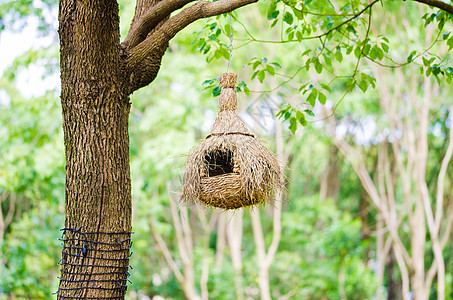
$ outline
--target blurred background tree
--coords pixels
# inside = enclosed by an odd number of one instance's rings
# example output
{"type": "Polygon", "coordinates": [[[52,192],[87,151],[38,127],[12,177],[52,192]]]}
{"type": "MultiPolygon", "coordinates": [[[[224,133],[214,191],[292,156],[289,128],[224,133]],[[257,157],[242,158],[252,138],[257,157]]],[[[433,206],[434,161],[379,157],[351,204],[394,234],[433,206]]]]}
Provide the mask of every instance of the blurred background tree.
{"type": "MultiPolygon", "coordinates": [[[[134,93],[130,121],[134,243],[131,263],[133,267],[128,299],[343,299],[453,299],[453,250],[451,229],[453,220],[451,154],[452,104],[450,81],[451,15],[423,5],[356,1],[326,5],[324,1],[305,1],[302,7],[297,1],[265,1],[233,15],[232,27],[227,16],[206,19],[190,26],[173,40],[163,59],[164,65],[153,85],[134,93]],[[216,76],[226,70],[229,30],[234,30],[234,49],[231,70],[239,74],[241,81],[240,107],[242,119],[287,163],[288,193],[284,199],[263,207],[230,213],[193,207],[177,207],[179,187],[185,156],[208,131],[216,112],[216,76]],[[340,13],[361,11],[373,4],[373,14],[364,14],[339,33],[345,39],[303,39],[317,30],[327,32],[345,19],[340,13]],[[443,264],[443,276],[437,275],[443,264]],[[281,120],[273,118],[280,112],[281,120]]],[[[24,76],[41,77],[44,82],[59,73],[58,53],[55,37],[56,2],[52,1],[10,1],[0,5],[0,36],[10,32],[20,32],[30,26],[37,27],[35,40],[53,41],[32,48],[9,61],[0,80],[0,231],[1,253],[0,299],[48,299],[58,286],[60,246],[57,233],[64,221],[64,152],[58,86],[37,94],[30,94],[24,76]]],[[[120,1],[122,34],[126,35],[135,8],[127,1],[120,1]]]]}

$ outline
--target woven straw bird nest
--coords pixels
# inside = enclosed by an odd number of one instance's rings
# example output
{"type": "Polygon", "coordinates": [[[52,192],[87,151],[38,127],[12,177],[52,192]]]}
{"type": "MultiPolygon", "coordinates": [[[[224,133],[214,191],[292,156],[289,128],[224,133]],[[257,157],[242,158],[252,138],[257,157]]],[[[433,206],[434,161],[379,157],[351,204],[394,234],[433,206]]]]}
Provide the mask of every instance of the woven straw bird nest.
{"type": "Polygon", "coordinates": [[[274,154],[265,147],[260,140],[250,133],[237,114],[237,96],[235,88],[238,75],[231,73],[225,73],[220,76],[221,93],[219,97],[219,113],[208,136],[189,156],[187,161],[183,181],[181,202],[200,202],[206,205],[226,209],[233,209],[260,204],[266,201],[275,192],[282,190],[284,186],[284,181],[280,165],[277,161],[274,154]]]}

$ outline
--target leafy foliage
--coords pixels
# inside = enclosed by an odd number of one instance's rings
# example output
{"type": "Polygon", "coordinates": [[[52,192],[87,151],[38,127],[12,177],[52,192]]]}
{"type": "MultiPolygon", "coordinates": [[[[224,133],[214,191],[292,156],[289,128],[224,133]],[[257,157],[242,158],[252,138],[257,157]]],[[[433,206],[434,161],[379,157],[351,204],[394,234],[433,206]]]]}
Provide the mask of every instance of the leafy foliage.
{"type": "MultiPolygon", "coordinates": [[[[401,5],[408,6],[407,11],[417,16],[416,8],[411,5],[386,3],[377,0],[371,1],[340,1],[334,5],[329,1],[269,0],[261,4],[261,11],[266,15],[269,22],[269,30],[273,33],[269,39],[256,36],[254,24],[242,24],[240,15],[234,14],[235,26],[241,28],[234,32],[242,43],[239,47],[249,44],[284,44],[282,45],[299,44],[303,50],[300,57],[302,62],[297,64],[298,68],[294,75],[285,75],[276,72],[275,66],[281,66],[278,60],[273,65],[267,63],[268,58],[251,57],[247,65],[252,67],[250,81],[257,80],[262,84],[267,80],[276,81],[278,77],[284,79],[277,87],[283,86],[304,76],[297,76],[302,71],[322,75],[323,81],[330,77],[327,82],[320,82],[321,76],[311,76],[318,79],[303,79],[298,88],[304,97],[297,107],[293,107],[289,116],[285,106],[280,112],[280,116],[286,116],[289,124],[290,131],[294,133],[297,129],[297,125],[305,126],[314,118],[310,115],[311,109],[305,109],[306,105],[315,106],[317,102],[324,106],[332,87],[337,82],[343,86],[343,96],[330,100],[337,102],[335,107],[351,92],[356,88],[365,93],[371,87],[376,88],[376,79],[367,71],[366,64],[373,63],[384,66],[400,68],[410,64],[419,64],[421,76],[433,76],[440,83],[444,78],[447,83],[451,83],[453,76],[449,55],[436,55],[434,49],[441,49],[445,44],[450,50],[453,46],[453,38],[450,33],[452,15],[440,10],[426,13],[413,21],[418,23],[424,31],[436,24],[436,33],[432,41],[428,41],[426,48],[413,50],[404,56],[404,61],[400,58],[398,46],[401,40],[391,38],[393,28],[377,33],[370,29],[373,23],[378,23],[383,10],[397,11],[401,5]]],[[[216,51],[212,51],[207,39],[197,39],[198,50],[207,55],[208,62],[221,57],[225,51],[224,57],[228,59],[226,44],[222,44],[222,33],[226,33],[216,25],[223,19],[218,16],[213,24],[209,22],[196,34],[214,37],[210,41],[216,41],[216,51]]],[[[416,43],[412,43],[412,47],[417,47],[416,43]]],[[[407,43],[413,42],[408,39],[407,43]]]]}
{"type": "Polygon", "coordinates": [[[41,0],[37,1],[29,0],[5,0],[0,5],[0,32],[6,29],[15,31],[19,31],[24,28],[30,18],[36,18],[38,21],[38,28],[42,33],[49,32],[53,25],[51,19],[49,18],[51,10],[56,6],[57,2],[56,0],[41,0]]]}
{"type": "Polygon", "coordinates": [[[48,299],[51,293],[55,291],[58,283],[58,268],[56,265],[59,259],[61,249],[59,244],[55,237],[59,229],[64,222],[64,216],[58,205],[42,202],[29,212],[25,213],[23,217],[18,222],[13,225],[11,230],[2,246],[2,254],[7,258],[2,266],[0,278],[0,297],[4,293],[26,298],[41,299],[48,299]]]}

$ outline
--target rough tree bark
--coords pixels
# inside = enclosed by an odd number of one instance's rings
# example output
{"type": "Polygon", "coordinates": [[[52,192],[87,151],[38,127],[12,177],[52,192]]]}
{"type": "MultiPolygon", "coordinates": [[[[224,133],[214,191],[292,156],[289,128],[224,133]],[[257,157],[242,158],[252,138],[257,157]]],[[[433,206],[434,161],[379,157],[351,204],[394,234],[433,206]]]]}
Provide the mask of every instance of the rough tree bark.
{"type": "Polygon", "coordinates": [[[127,283],[128,249],[131,227],[131,189],[129,159],[128,121],[130,108],[129,95],[136,90],[151,83],[156,76],[169,41],[181,30],[195,20],[229,12],[242,6],[253,3],[258,0],[223,0],[215,2],[199,1],[171,17],[172,12],[194,1],[184,0],[138,0],[135,14],[128,37],[120,44],[118,5],[116,1],[102,0],[89,1],[69,0],[60,0],[59,15],[60,26],[61,96],[66,162],[66,216],[65,227],[74,229],[66,231],[62,255],[60,287],[57,294],[59,299],[124,299],[125,288],[117,289],[127,283]],[[108,232],[113,234],[81,234],[87,232],[108,232]]]}

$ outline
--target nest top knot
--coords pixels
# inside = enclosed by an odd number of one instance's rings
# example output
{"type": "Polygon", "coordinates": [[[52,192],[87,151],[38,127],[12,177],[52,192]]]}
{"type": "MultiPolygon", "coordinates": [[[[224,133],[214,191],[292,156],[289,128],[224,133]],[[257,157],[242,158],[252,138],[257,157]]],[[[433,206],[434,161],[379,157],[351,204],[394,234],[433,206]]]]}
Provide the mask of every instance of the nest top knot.
{"type": "Polygon", "coordinates": [[[225,111],[236,111],[238,107],[237,102],[237,93],[235,88],[237,80],[237,75],[233,73],[225,73],[220,76],[219,80],[221,88],[220,95],[218,99],[219,107],[220,112],[225,111]]]}
{"type": "Polygon", "coordinates": [[[222,89],[227,88],[234,88],[236,87],[237,79],[237,74],[231,73],[223,73],[220,77],[219,81],[222,89]]]}

